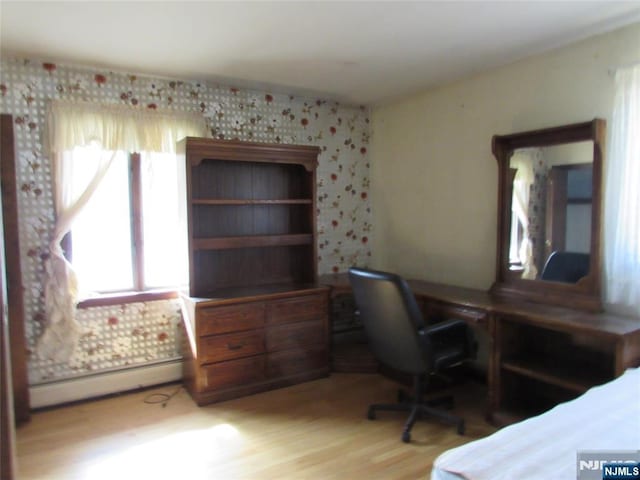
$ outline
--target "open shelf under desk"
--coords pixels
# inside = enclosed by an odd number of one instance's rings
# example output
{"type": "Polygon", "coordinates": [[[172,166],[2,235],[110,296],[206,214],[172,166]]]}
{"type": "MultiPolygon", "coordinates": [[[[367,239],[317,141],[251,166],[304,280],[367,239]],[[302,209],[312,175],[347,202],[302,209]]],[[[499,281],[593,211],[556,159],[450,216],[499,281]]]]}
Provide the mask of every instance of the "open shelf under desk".
{"type": "Polygon", "coordinates": [[[313,234],[307,234],[264,235],[254,236],[256,235],[240,236],[197,238],[193,240],[193,246],[194,250],[219,250],[258,247],[272,247],[283,246],[310,245],[313,241],[313,234]]]}
{"type": "Polygon", "coordinates": [[[568,388],[568,384],[558,384],[546,378],[541,378],[536,376],[522,375],[520,371],[507,370],[503,368],[500,382],[502,386],[499,405],[495,405],[488,411],[488,419],[493,423],[500,426],[510,424],[529,417],[541,414],[561,403],[569,401],[581,395],[581,391],[568,388]]]}
{"type": "Polygon", "coordinates": [[[528,358],[526,359],[510,359],[501,363],[502,369],[513,373],[572,391],[578,393],[583,393],[594,385],[604,383],[611,378],[611,373],[608,374],[603,371],[594,371],[588,367],[589,371],[582,372],[574,366],[568,367],[556,362],[550,361],[542,361],[528,358]]]}

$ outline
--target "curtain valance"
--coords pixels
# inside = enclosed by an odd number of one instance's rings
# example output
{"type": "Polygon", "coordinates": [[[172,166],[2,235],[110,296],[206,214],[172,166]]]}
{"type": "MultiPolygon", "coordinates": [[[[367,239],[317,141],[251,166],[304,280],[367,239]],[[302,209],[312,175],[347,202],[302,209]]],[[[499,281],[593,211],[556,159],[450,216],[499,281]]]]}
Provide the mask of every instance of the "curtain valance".
{"type": "Polygon", "coordinates": [[[86,146],[97,142],[104,150],[121,150],[129,152],[175,152],[175,142],[186,136],[207,137],[207,129],[204,117],[195,113],[164,111],[121,105],[100,105],[80,102],[60,101],[52,101],[47,108],[47,142],[50,153],[57,153],[72,149],[77,146],[86,146]]]}

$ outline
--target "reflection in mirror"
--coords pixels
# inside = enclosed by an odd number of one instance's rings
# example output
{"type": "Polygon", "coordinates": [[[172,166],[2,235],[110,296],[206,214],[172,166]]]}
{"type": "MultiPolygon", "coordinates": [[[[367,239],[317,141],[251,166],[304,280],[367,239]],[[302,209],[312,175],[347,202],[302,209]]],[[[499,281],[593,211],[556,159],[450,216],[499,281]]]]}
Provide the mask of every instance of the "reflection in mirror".
{"type": "Polygon", "coordinates": [[[511,184],[511,222],[509,240],[509,269],[512,274],[524,279],[575,283],[589,273],[589,265],[592,225],[593,141],[578,142],[548,146],[521,148],[514,150],[509,160],[511,184]]]}
{"type": "Polygon", "coordinates": [[[498,227],[496,269],[496,280],[491,288],[491,294],[501,298],[522,300],[594,311],[602,311],[601,290],[601,199],[604,141],[606,134],[606,122],[600,118],[591,121],[492,137],[492,151],[498,163],[498,227]]]}

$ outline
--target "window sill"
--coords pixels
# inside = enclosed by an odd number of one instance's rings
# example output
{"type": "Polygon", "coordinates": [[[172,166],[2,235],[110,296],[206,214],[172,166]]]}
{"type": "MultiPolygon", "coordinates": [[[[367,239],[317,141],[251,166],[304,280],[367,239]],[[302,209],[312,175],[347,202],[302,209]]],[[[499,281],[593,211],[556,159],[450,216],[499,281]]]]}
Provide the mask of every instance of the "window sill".
{"type": "Polygon", "coordinates": [[[133,303],[172,299],[178,297],[179,292],[174,290],[153,290],[155,291],[135,292],[128,293],[106,294],[82,300],[78,303],[77,308],[82,309],[95,307],[119,305],[133,303]]]}

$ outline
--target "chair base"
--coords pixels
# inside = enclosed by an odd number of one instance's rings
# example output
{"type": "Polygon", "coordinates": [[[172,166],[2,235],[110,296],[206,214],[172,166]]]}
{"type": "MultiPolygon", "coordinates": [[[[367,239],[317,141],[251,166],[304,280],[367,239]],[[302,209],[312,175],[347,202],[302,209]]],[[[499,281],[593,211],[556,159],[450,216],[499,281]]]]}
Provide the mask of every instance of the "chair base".
{"type": "Polygon", "coordinates": [[[464,419],[448,413],[433,407],[445,403],[449,407],[453,406],[453,396],[443,396],[427,400],[421,400],[424,392],[423,383],[421,377],[414,377],[414,386],[415,392],[413,397],[400,390],[398,394],[398,403],[390,404],[373,404],[368,407],[367,417],[370,421],[376,419],[376,411],[384,411],[411,412],[404,426],[401,438],[403,442],[409,443],[411,438],[411,430],[416,421],[429,416],[434,417],[454,426],[456,426],[458,435],[464,435],[465,429],[464,419]]]}

